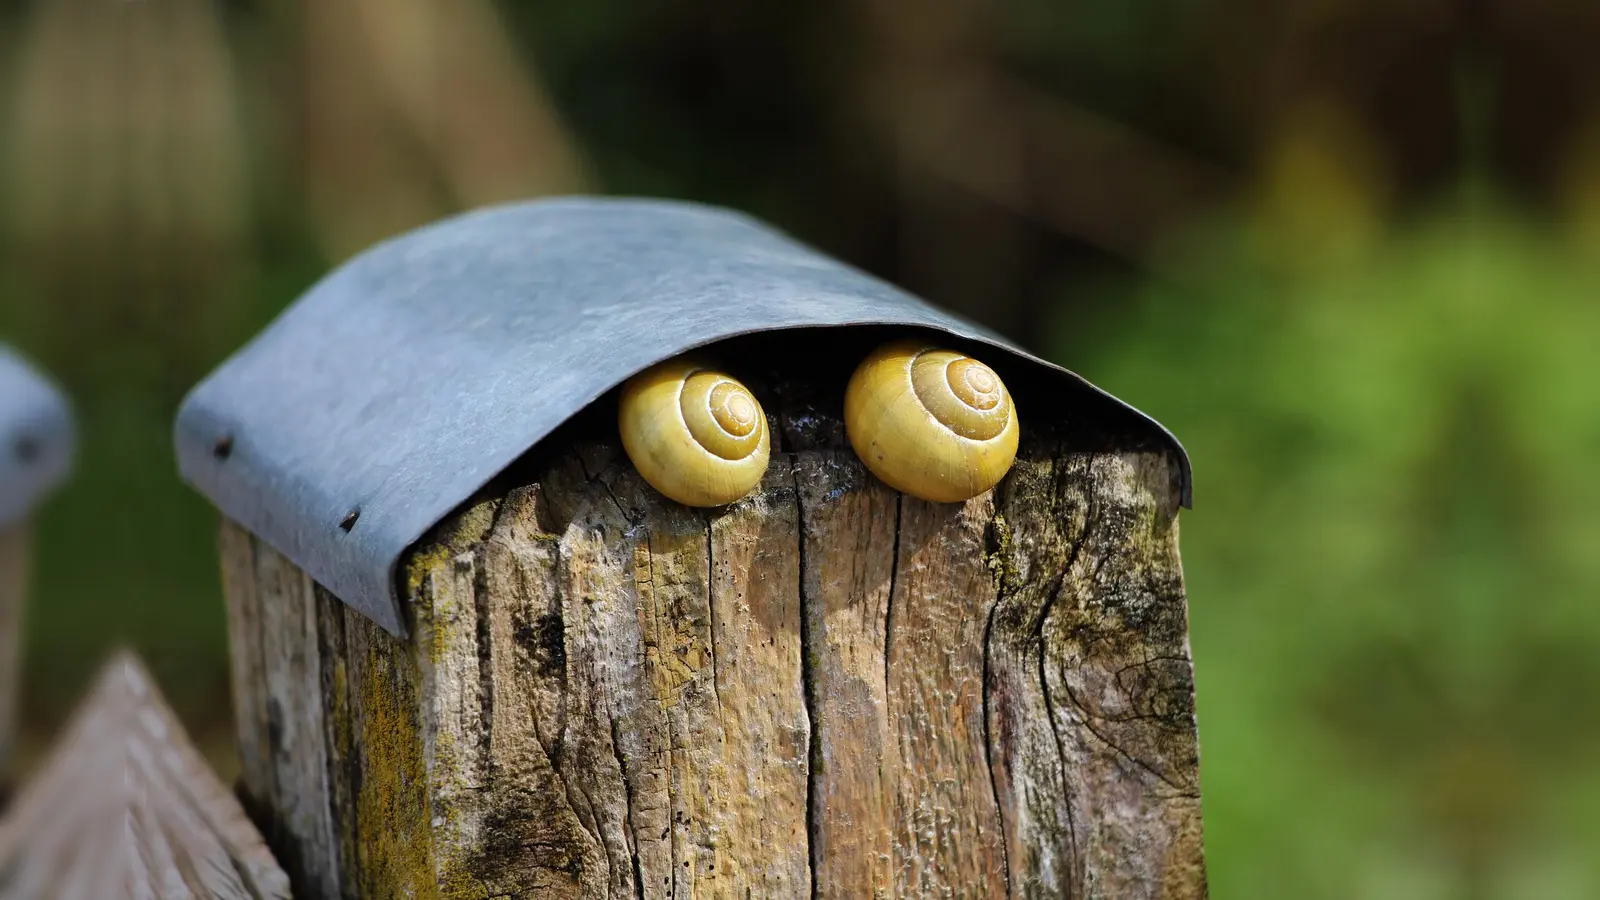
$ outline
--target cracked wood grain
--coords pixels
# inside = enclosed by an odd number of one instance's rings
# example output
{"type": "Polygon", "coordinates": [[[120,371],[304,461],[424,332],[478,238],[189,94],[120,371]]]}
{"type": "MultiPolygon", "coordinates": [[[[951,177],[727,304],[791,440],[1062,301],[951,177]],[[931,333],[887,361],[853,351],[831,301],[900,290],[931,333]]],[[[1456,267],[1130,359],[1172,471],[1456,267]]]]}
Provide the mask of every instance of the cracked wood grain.
{"type": "Polygon", "coordinates": [[[1001,573],[1000,596],[990,634],[989,711],[991,767],[1005,825],[1013,897],[1205,897],[1192,680],[1177,542],[1175,476],[1166,457],[1153,454],[1057,454],[1022,459],[996,494],[997,570],[1001,573]]]}
{"type": "Polygon", "coordinates": [[[652,898],[727,897],[1204,897],[1193,691],[1176,531],[1177,464],[1164,451],[1114,452],[1043,439],[1026,441],[1017,469],[996,491],[963,504],[929,504],[884,488],[826,428],[821,439],[778,450],[759,492],[722,510],[693,510],[660,500],[607,442],[579,440],[468,505],[416,547],[401,572],[412,638],[398,641],[304,579],[282,577],[275,551],[228,523],[223,538],[246,794],[309,896],[652,898]]]}

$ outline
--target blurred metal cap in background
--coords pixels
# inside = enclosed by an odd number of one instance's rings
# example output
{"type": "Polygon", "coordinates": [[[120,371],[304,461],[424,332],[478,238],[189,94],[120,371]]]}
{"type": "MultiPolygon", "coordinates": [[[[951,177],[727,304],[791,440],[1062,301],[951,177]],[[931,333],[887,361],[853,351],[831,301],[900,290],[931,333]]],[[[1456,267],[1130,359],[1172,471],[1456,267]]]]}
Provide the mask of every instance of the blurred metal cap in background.
{"type": "Polygon", "coordinates": [[[59,390],[12,350],[0,344],[0,526],[8,525],[24,517],[54,488],[64,479],[71,467],[75,441],[75,430],[67,402],[59,390]]]}
{"type": "Polygon", "coordinates": [[[227,515],[268,542],[337,596],[397,635],[405,628],[396,594],[395,568],[403,553],[439,521],[566,420],[632,375],[663,359],[727,338],[785,329],[888,325],[925,329],[1004,350],[1010,360],[1089,402],[1115,406],[1176,452],[1187,505],[1190,465],[1179,443],[1161,426],[1070,372],[1034,357],[998,336],[815,251],[744,215],[694,204],[660,201],[572,198],[519,203],[462,214],[383,243],[336,269],[189,394],[178,415],[176,439],[181,474],[227,515]]]}

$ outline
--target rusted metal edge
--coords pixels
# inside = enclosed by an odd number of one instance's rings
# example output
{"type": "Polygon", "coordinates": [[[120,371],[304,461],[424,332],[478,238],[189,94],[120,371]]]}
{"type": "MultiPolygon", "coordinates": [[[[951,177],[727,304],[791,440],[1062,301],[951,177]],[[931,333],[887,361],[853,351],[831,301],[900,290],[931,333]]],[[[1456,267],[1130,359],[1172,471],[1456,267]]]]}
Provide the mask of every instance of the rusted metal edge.
{"type": "Polygon", "coordinates": [[[12,350],[0,344],[0,526],[8,525],[24,517],[53,489],[63,481],[71,468],[75,445],[75,429],[68,405],[60,390],[12,350]]]}
{"type": "Polygon", "coordinates": [[[404,634],[394,570],[403,553],[435,524],[568,418],[651,364],[703,345],[756,332],[803,328],[885,325],[930,329],[996,348],[1139,416],[1181,459],[1184,503],[1189,504],[1189,462],[1176,438],[1155,422],[1074,374],[1029,354],[998,336],[813,250],[745,215],[695,204],[648,200],[564,198],[491,207],[450,218],[383,243],[336,269],[190,393],[177,415],[176,442],[181,474],[228,516],[263,538],[336,595],[395,634],[404,634]]]}

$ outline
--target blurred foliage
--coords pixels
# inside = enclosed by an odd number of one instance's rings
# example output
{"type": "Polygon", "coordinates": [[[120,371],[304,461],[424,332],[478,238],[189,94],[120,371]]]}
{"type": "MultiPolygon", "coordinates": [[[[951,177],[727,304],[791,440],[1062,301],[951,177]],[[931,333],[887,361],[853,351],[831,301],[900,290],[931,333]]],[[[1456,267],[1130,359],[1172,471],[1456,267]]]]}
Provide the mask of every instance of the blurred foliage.
{"type": "Polygon", "coordinates": [[[1600,890],[1597,748],[1600,734],[1592,699],[1600,685],[1600,637],[1596,454],[1600,449],[1600,411],[1592,389],[1600,324],[1592,266],[1471,188],[1402,231],[1372,233],[1359,249],[1344,231],[1285,246],[1292,225],[1271,218],[1204,231],[1164,260],[1165,283],[1119,293],[1123,310],[1082,364],[1109,388],[1140,400],[1187,441],[1198,477],[1197,507],[1184,517],[1184,551],[1199,694],[1208,849],[1218,896],[1375,897],[1588,897],[1600,890]]]}
{"type": "Polygon", "coordinates": [[[1148,410],[1174,429],[1195,456],[1197,508],[1183,517],[1202,739],[1208,856],[1217,897],[1600,897],[1600,717],[1600,552],[1600,354],[1600,5],[1549,1],[1002,0],[878,0],[517,3],[476,0],[322,0],[318,2],[37,0],[0,6],[0,332],[60,375],[79,405],[84,446],[77,479],[40,514],[40,572],[29,624],[28,700],[35,737],[52,731],[113,639],[139,646],[190,725],[222,749],[228,732],[225,642],[213,552],[215,513],[175,477],[168,428],[182,393],[331,265],[379,238],[461,208],[538,193],[584,190],[672,195],[743,207],[830,251],[1020,338],[1148,410]]]}

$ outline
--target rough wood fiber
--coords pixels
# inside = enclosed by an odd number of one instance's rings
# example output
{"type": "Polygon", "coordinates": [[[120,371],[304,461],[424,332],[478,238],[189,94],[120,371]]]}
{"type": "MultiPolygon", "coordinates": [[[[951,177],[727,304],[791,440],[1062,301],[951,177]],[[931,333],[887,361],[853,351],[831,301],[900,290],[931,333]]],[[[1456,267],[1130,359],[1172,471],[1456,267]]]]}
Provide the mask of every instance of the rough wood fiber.
{"type": "Polygon", "coordinates": [[[0,527],[0,772],[9,761],[15,737],[17,706],[20,684],[20,646],[31,560],[31,545],[28,528],[20,525],[0,527]]]}
{"type": "Polygon", "coordinates": [[[652,897],[1204,897],[1192,686],[1176,532],[1177,466],[1164,452],[1093,452],[1041,441],[1027,444],[1015,472],[994,492],[959,505],[928,504],[885,489],[836,440],[776,453],[760,492],[723,510],[697,511],[660,500],[612,447],[582,442],[515,486],[465,508],[420,545],[404,568],[412,637],[396,640],[296,573],[271,549],[229,523],[222,529],[246,789],[304,896],[648,898],[652,897]]]}
{"type": "Polygon", "coordinates": [[[149,677],[130,654],[116,657],[106,668],[54,754],[22,792],[0,826],[0,897],[33,900],[93,898],[192,898],[196,900],[270,900],[289,897],[288,882],[236,800],[204,763],[159,695],[149,677]]]}

